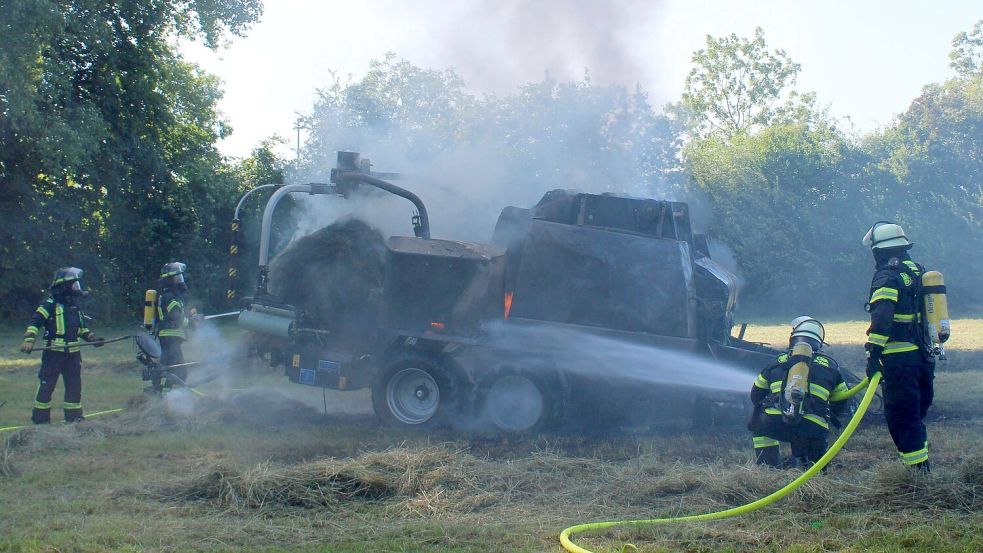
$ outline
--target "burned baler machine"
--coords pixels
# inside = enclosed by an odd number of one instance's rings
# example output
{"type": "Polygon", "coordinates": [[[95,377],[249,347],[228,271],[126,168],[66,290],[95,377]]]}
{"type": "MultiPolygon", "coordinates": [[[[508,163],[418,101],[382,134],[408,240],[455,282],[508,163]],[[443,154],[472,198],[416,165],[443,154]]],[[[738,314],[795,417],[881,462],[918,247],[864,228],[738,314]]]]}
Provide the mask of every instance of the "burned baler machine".
{"type": "Polygon", "coordinates": [[[557,190],[546,194],[536,207],[530,209],[506,208],[500,216],[492,242],[508,249],[507,292],[512,298],[511,317],[550,321],[660,336],[667,347],[692,350],[705,349],[708,343],[728,344],[731,326],[731,314],[736,302],[737,288],[736,276],[710,258],[707,237],[692,234],[687,203],[557,190]]]}
{"type": "MultiPolygon", "coordinates": [[[[410,426],[433,422],[453,408],[456,419],[465,414],[488,417],[503,431],[529,431],[561,420],[576,378],[528,338],[561,325],[567,331],[592,333],[653,347],[718,357],[757,371],[772,354],[729,336],[737,289],[735,276],[711,258],[706,236],[693,235],[686,203],[557,190],[546,194],[533,209],[507,207],[502,211],[490,245],[431,239],[426,209],[417,196],[382,179],[354,154],[341,152],[330,183],[278,186],[263,213],[256,295],[244,299],[239,325],[258,334],[274,365],[283,365],[291,381],[325,388],[352,389],[371,386],[375,411],[386,421],[410,426]],[[271,293],[269,248],[273,212],[282,196],[293,193],[349,195],[359,185],[368,185],[409,199],[418,210],[412,221],[415,237],[377,238],[378,286],[350,296],[354,305],[313,314],[311,302],[289,300],[290,293],[271,293]],[[533,399],[513,408],[513,399],[520,396],[533,399]]],[[[302,257],[292,266],[299,271],[314,262],[302,257]]],[[[332,287],[339,280],[326,277],[317,286],[332,287]]],[[[643,387],[629,386],[635,394],[652,394],[643,387]]],[[[350,272],[353,281],[367,278],[364,273],[350,272]]]]}

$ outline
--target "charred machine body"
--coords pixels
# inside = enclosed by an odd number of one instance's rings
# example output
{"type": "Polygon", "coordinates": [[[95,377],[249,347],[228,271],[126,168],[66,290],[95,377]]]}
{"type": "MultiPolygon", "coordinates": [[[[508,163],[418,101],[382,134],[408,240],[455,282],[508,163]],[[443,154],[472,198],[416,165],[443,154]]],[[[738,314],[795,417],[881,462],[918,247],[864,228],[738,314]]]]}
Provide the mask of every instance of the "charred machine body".
{"type": "MultiPolygon", "coordinates": [[[[643,378],[608,364],[607,349],[623,345],[677,359],[691,356],[747,371],[747,383],[778,351],[731,336],[731,313],[736,301],[736,276],[711,259],[706,236],[693,235],[686,203],[556,190],[546,194],[533,209],[507,207],[502,211],[489,245],[431,238],[427,211],[419,197],[383,179],[354,153],[341,152],[331,183],[277,186],[266,207],[263,218],[256,294],[242,300],[241,327],[262,335],[263,352],[296,383],[340,390],[371,388],[374,410],[381,419],[396,426],[429,426],[448,422],[463,428],[488,428],[514,432],[605,423],[630,425],[649,424],[685,417],[709,418],[720,406],[746,403],[746,390],[740,393],[682,386],[679,378],[643,378]],[[354,336],[311,324],[304,305],[287,305],[268,292],[270,227],[278,200],[289,193],[348,195],[366,184],[403,197],[415,204],[414,237],[393,236],[386,240],[383,294],[368,326],[354,336]]],[[[693,369],[668,360],[656,369],[669,373],[693,369]]]]}

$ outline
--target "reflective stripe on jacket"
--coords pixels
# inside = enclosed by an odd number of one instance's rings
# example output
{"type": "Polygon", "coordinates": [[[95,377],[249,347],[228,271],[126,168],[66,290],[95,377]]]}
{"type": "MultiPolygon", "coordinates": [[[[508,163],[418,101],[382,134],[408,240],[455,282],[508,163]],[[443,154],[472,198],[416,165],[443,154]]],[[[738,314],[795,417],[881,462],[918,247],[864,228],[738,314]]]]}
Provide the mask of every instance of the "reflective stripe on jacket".
{"type": "Polygon", "coordinates": [[[33,342],[42,329],[44,329],[43,339],[47,342],[46,346],[65,347],[68,352],[80,352],[78,345],[82,343],[82,338],[91,331],[86,327],[84,315],[78,305],[68,305],[56,301],[53,297],[49,297],[36,309],[25,332],[25,341],[33,342]]]}
{"type": "MultiPolygon", "coordinates": [[[[829,428],[830,415],[838,416],[846,406],[840,398],[848,389],[839,371],[837,362],[826,354],[816,353],[810,364],[809,379],[809,395],[805,405],[803,418],[816,424],[825,429],[829,428]]],[[[783,353],[777,358],[775,363],[765,368],[757,377],[751,391],[752,404],[765,406],[764,413],[768,415],[782,416],[777,404],[778,396],[782,393],[788,371],[794,363],[790,362],[788,353],[783,353]]]]}
{"type": "Polygon", "coordinates": [[[876,271],[872,280],[869,299],[871,322],[868,332],[867,343],[882,347],[882,354],[886,355],[919,350],[921,341],[921,308],[917,294],[918,280],[925,269],[910,259],[894,258],[876,271]]]}
{"type": "Polygon", "coordinates": [[[160,337],[174,337],[186,339],[186,329],[188,321],[184,315],[184,304],[183,300],[179,295],[169,291],[165,291],[160,295],[157,308],[158,312],[158,326],[157,335],[160,337]]]}

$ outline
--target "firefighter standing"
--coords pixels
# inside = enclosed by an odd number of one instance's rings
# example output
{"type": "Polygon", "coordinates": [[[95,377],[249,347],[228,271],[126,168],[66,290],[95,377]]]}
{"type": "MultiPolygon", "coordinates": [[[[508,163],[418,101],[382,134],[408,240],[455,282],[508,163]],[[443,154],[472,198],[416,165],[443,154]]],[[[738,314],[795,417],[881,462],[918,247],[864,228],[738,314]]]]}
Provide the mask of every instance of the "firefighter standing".
{"type": "Polygon", "coordinates": [[[751,400],[754,405],[754,413],[748,426],[752,432],[756,463],[774,466],[811,466],[826,452],[829,426],[843,411],[846,403],[836,398],[847,390],[836,361],[820,352],[824,338],[824,328],[818,320],[804,316],[793,320],[788,352],[782,354],[759,374],[751,390],[751,400]],[[782,441],[790,442],[793,457],[785,463],[780,462],[779,446],[782,441]]]}
{"type": "MultiPolygon", "coordinates": [[[[187,330],[194,327],[197,321],[197,316],[192,309],[190,318],[185,315],[185,295],[188,290],[187,281],[185,276],[186,264],[178,262],[172,262],[164,265],[161,270],[159,283],[160,291],[157,307],[157,327],[156,332],[161,344],[161,352],[160,364],[166,367],[185,364],[182,345],[187,338],[187,330]]],[[[186,384],[187,374],[187,367],[177,367],[168,370],[169,375],[163,383],[163,387],[172,387],[176,384],[180,386],[186,384]]],[[[162,389],[159,376],[153,382],[152,391],[158,391],[162,389]]]]}
{"type": "Polygon", "coordinates": [[[81,285],[82,269],[68,267],[56,270],[50,289],[51,295],[41,303],[36,310],[26,331],[20,350],[28,355],[33,351],[38,333],[44,329],[43,339],[46,347],[57,348],[43,351],[40,370],[38,374],[39,383],[32,412],[32,423],[45,424],[50,422],[51,398],[60,375],[63,380],[65,390],[63,408],[66,423],[84,420],[81,399],[81,367],[80,338],[88,342],[95,342],[96,347],[100,347],[103,340],[88,329],[80,305],[81,298],[86,294],[81,285]]]}
{"type": "Polygon", "coordinates": [[[871,284],[869,301],[867,305],[871,321],[865,346],[868,378],[881,371],[886,422],[903,464],[925,472],[930,471],[927,432],[923,420],[933,399],[934,357],[923,349],[921,298],[919,293],[920,277],[926,270],[911,259],[908,253],[912,245],[899,225],[882,221],[874,224],[863,239],[863,244],[872,250],[876,268],[871,284]]]}

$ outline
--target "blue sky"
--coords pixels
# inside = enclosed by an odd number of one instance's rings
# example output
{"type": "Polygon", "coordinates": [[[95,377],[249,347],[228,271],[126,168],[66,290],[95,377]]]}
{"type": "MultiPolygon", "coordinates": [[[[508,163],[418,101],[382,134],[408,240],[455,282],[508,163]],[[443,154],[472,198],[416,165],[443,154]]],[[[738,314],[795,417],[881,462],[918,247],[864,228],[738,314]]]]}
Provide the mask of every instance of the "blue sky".
{"type": "Polygon", "coordinates": [[[756,25],[763,27],[769,47],[780,48],[802,66],[797,89],[815,92],[836,117],[850,117],[854,132],[865,132],[887,124],[917,96],[923,85],[951,77],[947,58],[953,36],[983,17],[983,3],[976,0],[926,2],[839,0],[812,1],[634,0],[549,0],[396,1],[392,0],[331,1],[267,0],[263,20],[243,39],[236,39],[216,53],[195,44],[182,44],[184,56],[224,80],[225,96],[220,106],[235,132],[219,146],[227,155],[244,156],[262,139],[277,133],[293,142],[295,113],[310,110],[316,89],[331,83],[330,71],[359,78],[366,71],[369,61],[391,51],[416,64],[436,68],[453,67],[474,91],[507,94],[521,84],[542,78],[546,69],[560,78],[578,78],[587,67],[597,83],[641,84],[656,106],[679,99],[693,50],[703,47],[706,34],[751,36],[756,25]]]}

